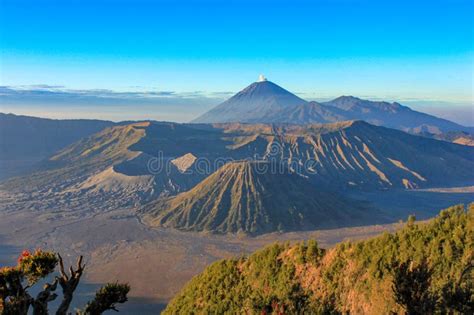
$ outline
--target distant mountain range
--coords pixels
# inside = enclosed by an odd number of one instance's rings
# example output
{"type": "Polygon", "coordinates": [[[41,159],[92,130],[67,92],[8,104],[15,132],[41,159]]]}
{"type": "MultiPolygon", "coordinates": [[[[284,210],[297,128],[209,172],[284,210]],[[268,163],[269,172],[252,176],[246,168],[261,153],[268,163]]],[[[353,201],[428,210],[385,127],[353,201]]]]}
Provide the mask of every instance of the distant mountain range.
{"type": "Polygon", "coordinates": [[[437,134],[449,131],[460,131],[473,132],[474,128],[462,126],[453,122],[413,110],[398,103],[376,102],[361,99],[351,96],[342,96],[328,102],[308,102],[270,81],[263,80],[253,83],[224,102],[192,121],[194,123],[227,123],[231,122],[252,123],[281,123],[294,124],[327,123],[350,120],[363,120],[372,124],[384,126],[414,133],[426,132],[437,134]]]}
{"type": "MultiPolygon", "coordinates": [[[[231,122],[250,123],[295,124],[304,125],[318,123],[330,123],[351,120],[363,120],[375,125],[384,126],[436,139],[467,145],[474,145],[474,128],[462,126],[447,120],[412,110],[398,103],[374,102],[350,96],[342,96],[328,102],[309,102],[295,95],[272,82],[263,79],[252,84],[212,110],[195,119],[192,123],[227,123],[231,122]]],[[[0,180],[24,174],[34,169],[35,164],[75,141],[111,126],[132,123],[127,121],[116,123],[110,121],[81,119],[73,120],[59,120],[0,113],[0,180]]]]}

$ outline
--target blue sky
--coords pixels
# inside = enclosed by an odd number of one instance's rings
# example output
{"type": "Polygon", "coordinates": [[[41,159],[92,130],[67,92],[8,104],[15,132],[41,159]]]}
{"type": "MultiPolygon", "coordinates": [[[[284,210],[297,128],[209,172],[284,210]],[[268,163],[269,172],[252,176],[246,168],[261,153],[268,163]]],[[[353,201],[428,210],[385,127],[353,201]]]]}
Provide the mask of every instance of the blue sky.
{"type": "Polygon", "coordinates": [[[275,82],[307,99],[325,99],[348,94],[374,99],[397,100],[422,110],[458,116],[466,125],[472,121],[474,54],[473,1],[367,1],[345,0],[299,1],[199,1],[88,0],[47,1],[0,0],[0,85],[16,91],[15,102],[4,98],[0,110],[47,116],[58,115],[62,117],[92,115],[116,120],[147,118],[186,121],[252,82],[262,73],[275,82]],[[127,101],[114,102],[115,95],[93,102],[68,101],[66,94],[83,93],[93,94],[97,90],[122,93],[127,92],[127,101]],[[22,96],[18,92],[39,91],[45,94],[62,92],[62,103],[37,96],[33,101],[29,92],[22,96]],[[167,95],[154,95],[149,100],[149,93],[173,92],[167,95]]]}

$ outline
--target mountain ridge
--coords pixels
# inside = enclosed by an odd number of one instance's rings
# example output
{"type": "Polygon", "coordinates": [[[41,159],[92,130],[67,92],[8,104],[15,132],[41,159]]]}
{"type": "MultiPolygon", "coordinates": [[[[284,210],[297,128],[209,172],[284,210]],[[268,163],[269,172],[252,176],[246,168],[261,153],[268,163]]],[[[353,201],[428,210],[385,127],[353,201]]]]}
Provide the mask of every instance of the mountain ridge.
{"type": "Polygon", "coordinates": [[[51,119],[11,114],[0,113],[0,180],[24,174],[33,169],[37,163],[49,157],[50,155],[82,138],[98,132],[107,127],[117,124],[111,121],[84,119],[51,119]]]}
{"type": "Polygon", "coordinates": [[[408,132],[418,134],[426,129],[437,134],[447,131],[466,131],[473,132],[474,128],[463,126],[448,120],[413,110],[412,109],[397,102],[375,101],[364,100],[353,96],[342,96],[322,104],[333,107],[343,111],[346,119],[362,119],[373,124],[402,130],[408,132]]]}
{"type": "MultiPolygon", "coordinates": [[[[466,208],[461,205],[442,210],[438,216],[427,222],[415,223],[413,217],[405,223],[400,223],[398,231],[383,234],[363,241],[349,240],[327,249],[319,247],[315,239],[293,243],[275,243],[248,255],[244,255],[215,262],[188,282],[167,306],[163,314],[202,313],[238,313],[243,312],[251,314],[375,314],[406,313],[407,303],[397,298],[397,291],[412,289],[426,299],[422,302],[419,298],[412,304],[433,305],[434,313],[452,313],[469,314],[473,311],[472,295],[474,270],[470,268],[474,243],[474,204],[466,208]],[[395,277],[401,268],[408,265],[416,271],[416,277],[411,273],[402,279],[395,277]],[[437,303],[431,303],[435,296],[437,303]]],[[[420,309],[419,314],[426,313],[420,309]]]]}
{"type": "Polygon", "coordinates": [[[153,122],[145,122],[114,126],[81,140],[58,152],[30,175],[10,179],[0,183],[0,191],[37,208],[46,209],[54,204],[67,202],[71,210],[79,208],[89,212],[132,205],[139,206],[157,199],[171,197],[191,189],[216,170],[224,162],[243,160],[262,160],[285,165],[289,170],[307,178],[311,185],[329,190],[342,192],[427,188],[472,185],[471,170],[474,166],[474,147],[466,146],[412,135],[398,130],[372,125],[363,121],[347,121],[328,124],[294,125],[286,124],[247,124],[239,123],[217,124],[188,124],[153,122]]]}
{"type": "Polygon", "coordinates": [[[438,134],[449,131],[462,131],[474,133],[474,127],[468,127],[434,116],[414,110],[397,102],[373,101],[365,100],[352,96],[341,96],[326,102],[307,101],[301,98],[270,81],[259,81],[251,84],[227,100],[193,120],[190,123],[230,123],[234,122],[251,123],[288,123],[292,124],[325,123],[348,120],[364,120],[372,124],[379,125],[402,130],[407,132],[418,133],[425,131],[438,134]]]}

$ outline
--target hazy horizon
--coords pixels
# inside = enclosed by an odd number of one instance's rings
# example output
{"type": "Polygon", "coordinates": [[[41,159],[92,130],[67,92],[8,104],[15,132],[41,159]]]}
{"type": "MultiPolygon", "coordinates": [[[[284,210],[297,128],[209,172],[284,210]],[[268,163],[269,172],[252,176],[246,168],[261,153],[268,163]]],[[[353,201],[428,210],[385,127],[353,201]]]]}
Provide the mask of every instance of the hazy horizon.
{"type": "Polygon", "coordinates": [[[290,4],[280,1],[240,2],[194,1],[137,1],[132,5],[126,1],[69,1],[65,3],[52,0],[33,1],[29,0],[12,1],[6,0],[1,3],[0,26],[4,31],[0,33],[0,111],[26,115],[59,118],[95,118],[116,120],[133,119],[154,119],[184,122],[194,118],[254,81],[261,72],[272,81],[307,100],[326,100],[343,95],[353,95],[364,99],[396,101],[422,111],[466,125],[474,125],[472,77],[474,61],[472,12],[473,2],[460,0],[446,5],[446,1],[432,1],[429,5],[404,1],[395,3],[343,0],[297,1],[290,4]],[[443,16],[443,24],[436,18],[443,16]]]}
{"type": "MultiPolygon", "coordinates": [[[[16,87],[0,86],[0,99],[3,103],[0,107],[0,112],[54,119],[99,119],[115,121],[134,120],[159,120],[164,121],[187,122],[195,118],[233,95],[239,91],[217,92],[205,92],[201,91],[185,92],[146,90],[117,91],[100,89],[84,90],[67,89],[63,86],[34,85],[16,87]]],[[[331,96],[319,97],[313,93],[296,92],[295,94],[306,100],[322,102],[331,100],[343,95],[349,95],[374,101],[398,102],[413,109],[453,121],[465,126],[474,126],[474,112],[471,104],[459,102],[454,103],[436,100],[410,99],[398,99],[393,96],[380,97],[372,95],[361,95],[345,93],[331,96]]]]}

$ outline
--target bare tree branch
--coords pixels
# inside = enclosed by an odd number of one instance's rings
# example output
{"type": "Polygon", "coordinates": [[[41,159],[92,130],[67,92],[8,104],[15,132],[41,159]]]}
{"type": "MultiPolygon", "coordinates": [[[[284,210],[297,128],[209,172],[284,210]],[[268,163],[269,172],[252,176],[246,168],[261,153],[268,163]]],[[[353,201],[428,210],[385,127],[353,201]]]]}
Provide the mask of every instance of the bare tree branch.
{"type": "Polygon", "coordinates": [[[58,315],[66,315],[73,297],[73,294],[79,283],[81,277],[84,270],[85,265],[83,263],[83,255],[78,258],[76,270],[74,270],[72,266],[69,269],[70,275],[67,275],[64,270],[64,265],[62,257],[58,254],[60,270],[61,277],[57,277],[58,282],[62,288],[63,294],[63,299],[56,313],[58,315]]]}

